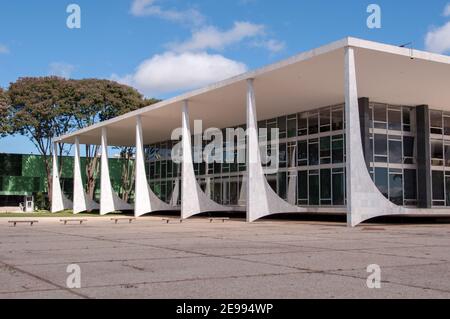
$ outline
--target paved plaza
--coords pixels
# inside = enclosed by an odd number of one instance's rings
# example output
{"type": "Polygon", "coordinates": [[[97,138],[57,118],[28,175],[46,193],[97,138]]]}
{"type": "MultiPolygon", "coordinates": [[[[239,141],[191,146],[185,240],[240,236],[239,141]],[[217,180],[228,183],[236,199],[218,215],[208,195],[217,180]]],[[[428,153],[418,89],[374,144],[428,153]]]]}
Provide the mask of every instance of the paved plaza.
{"type": "Polygon", "coordinates": [[[108,218],[92,218],[84,225],[61,225],[58,219],[43,219],[32,227],[25,225],[10,226],[6,218],[0,218],[0,298],[260,298],[450,298],[450,224],[372,224],[350,229],[342,223],[310,221],[266,220],[251,224],[238,220],[210,223],[208,219],[194,219],[180,223],[165,223],[158,217],[145,217],[132,224],[122,221],[116,225],[108,218]],[[81,268],[81,289],[67,289],[67,266],[75,263],[81,268]],[[369,275],[367,268],[371,263],[381,266],[382,289],[369,289],[366,282],[369,275]]]}

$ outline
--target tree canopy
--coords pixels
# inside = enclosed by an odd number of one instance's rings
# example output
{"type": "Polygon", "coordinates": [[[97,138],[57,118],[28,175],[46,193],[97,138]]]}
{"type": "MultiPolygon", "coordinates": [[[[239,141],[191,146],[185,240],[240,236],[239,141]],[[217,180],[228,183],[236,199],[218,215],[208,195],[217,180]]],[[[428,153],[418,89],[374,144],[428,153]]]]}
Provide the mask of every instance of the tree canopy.
{"type": "Polygon", "coordinates": [[[7,95],[5,91],[1,88],[0,89],[0,120],[1,118],[0,125],[0,137],[6,134],[9,130],[9,123],[8,119],[9,107],[9,100],[7,95]]]}
{"type": "MultiPolygon", "coordinates": [[[[20,134],[28,137],[34,144],[44,158],[47,171],[47,183],[50,200],[51,198],[51,172],[52,138],[104,121],[157,102],[155,99],[147,100],[136,90],[128,86],[111,81],[95,79],[69,80],[53,76],[32,78],[32,77],[19,78],[16,82],[11,84],[8,90],[10,105],[4,91],[0,90],[0,115],[8,113],[10,126],[7,131],[12,134],[20,134]]],[[[86,146],[86,156],[88,160],[87,174],[88,178],[88,192],[92,196],[95,185],[95,173],[98,164],[96,158],[98,146],[86,146]]],[[[60,157],[63,153],[64,145],[59,145],[60,157]]]]}

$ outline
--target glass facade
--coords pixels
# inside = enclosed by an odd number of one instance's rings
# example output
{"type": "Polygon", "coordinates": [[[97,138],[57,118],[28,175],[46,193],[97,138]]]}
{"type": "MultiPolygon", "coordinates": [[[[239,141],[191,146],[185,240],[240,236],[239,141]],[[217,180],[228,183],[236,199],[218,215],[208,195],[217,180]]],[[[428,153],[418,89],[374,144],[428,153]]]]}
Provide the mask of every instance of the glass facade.
{"type": "Polygon", "coordinates": [[[387,105],[388,104],[371,103],[369,109],[369,118],[370,150],[371,154],[368,154],[370,165],[370,173],[376,185],[383,195],[395,204],[402,206],[417,206],[417,169],[416,154],[417,150],[415,109],[410,107],[387,105]]]}
{"type": "MultiPolygon", "coordinates": [[[[259,128],[267,128],[267,136],[259,136],[270,141],[271,129],[279,129],[279,169],[275,174],[271,173],[266,175],[269,184],[280,197],[287,200],[289,192],[295,194],[296,205],[307,206],[345,206],[345,138],[344,109],[343,105],[322,108],[315,111],[290,115],[258,122],[259,128]],[[291,178],[295,178],[296,183],[289,183],[291,178]],[[289,184],[294,185],[293,189],[289,189],[289,184]]],[[[194,169],[198,182],[202,189],[211,199],[222,205],[233,206],[245,205],[245,199],[241,196],[244,174],[246,170],[246,164],[238,161],[239,152],[245,152],[245,147],[240,149],[238,145],[242,145],[245,140],[245,134],[239,142],[237,137],[232,145],[223,144],[224,154],[222,163],[194,163],[194,169]],[[225,151],[233,146],[234,155],[225,151]]],[[[174,163],[171,158],[171,150],[179,141],[166,142],[153,144],[146,147],[146,154],[150,186],[157,196],[167,203],[171,201],[175,184],[181,177],[180,166],[174,163]]],[[[193,155],[195,160],[204,150],[209,142],[202,141],[202,149],[198,150],[193,146],[193,155]]],[[[196,145],[196,141],[202,140],[201,136],[193,136],[192,145],[196,145]]],[[[260,148],[270,154],[270,142],[266,147],[260,148]]],[[[223,137],[227,136],[227,131],[223,130],[223,137]]],[[[246,126],[238,126],[245,131],[246,126]]]]}
{"type": "Polygon", "coordinates": [[[430,147],[431,169],[431,173],[432,205],[436,207],[450,206],[450,113],[432,110],[430,110],[430,147]]]}
{"type": "MultiPolygon", "coordinates": [[[[275,128],[279,129],[279,169],[266,175],[269,185],[283,199],[292,201],[292,195],[298,206],[342,207],[346,205],[345,126],[344,105],[336,105],[311,111],[269,119],[258,122],[259,128],[267,128],[267,136],[259,136],[270,141],[271,129],[275,128]],[[294,178],[296,183],[290,183],[294,178]]],[[[369,164],[369,172],[374,182],[382,194],[392,202],[400,206],[418,207],[418,182],[416,112],[414,107],[374,103],[369,103],[369,144],[367,157],[369,164]]],[[[198,183],[208,196],[219,204],[230,206],[245,206],[245,197],[241,195],[246,164],[237,162],[237,157],[246,151],[238,148],[238,138],[245,146],[245,134],[234,139],[234,145],[223,144],[225,163],[201,163],[193,164],[198,183]],[[234,154],[225,152],[232,145],[235,149],[234,154]]],[[[450,113],[430,111],[430,119],[431,189],[433,206],[450,206],[450,113]]],[[[154,192],[164,201],[170,203],[176,183],[181,180],[180,166],[171,161],[171,149],[179,141],[173,141],[154,144],[146,147],[150,185],[154,192]]],[[[202,153],[209,142],[202,141],[202,149],[197,150],[193,147],[194,158],[202,153]]],[[[270,146],[263,145],[260,149],[270,154],[270,146]]],[[[201,140],[202,136],[192,137],[192,143],[201,140]]],[[[238,127],[245,131],[245,124],[238,127]]],[[[228,133],[223,129],[223,137],[228,133]]]]}

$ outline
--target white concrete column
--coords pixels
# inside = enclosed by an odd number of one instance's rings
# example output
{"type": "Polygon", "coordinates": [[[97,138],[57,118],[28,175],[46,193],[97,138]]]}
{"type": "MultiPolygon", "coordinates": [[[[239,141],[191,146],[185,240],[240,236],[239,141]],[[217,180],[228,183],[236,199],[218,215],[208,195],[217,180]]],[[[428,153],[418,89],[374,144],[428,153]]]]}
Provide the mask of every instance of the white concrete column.
{"type": "Polygon", "coordinates": [[[53,143],[52,169],[52,199],[51,212],[54,213],[60,212],[66,210],[72,209],[72,202],[65,197],[62,191],[60,181],[59,171],[58,164],[57,148],[57,143],[53,143]]]}
{"type": "Polygon", "coordinates": [[[133,210],[133,207],[118,197],[113,190],[110,179],[107,146],[108,148],[107,139],[107,129],[102,127],[101,146],[101,189],[100,212],[101,215],[105,215],[116,211],[133,210]]]}
{"type": "Polygon", "coordinates": [[[306,209],[291,205],[279,197],[272,189],[268,183],[264,173],[261,161],[261,156],[259,144],[256,105],[254,89],[254,80],[250,78],[247,82],[247,172],[247,192],[247,221],[252,222],[263,217],[280,213],[306,212],[306,209]]]}
{"type": "Polygon", "coordinates": [[[135,216],[139,217],[143,215],[157,211],[174,210],[174,208],[159,199],[152,191],[148,184],[145,167],[144,147],[143,138],[143,132],[141,116],[136,116],[136,163],[135,170],[136,168],[135,177],[135,216]]]}
{"type": "Polygon", "coordinates": [[[95,202],[91,199],[89,197],[86,193],[83,185],[81,169],[80,150],[79,142],[79,138],[75,137],[74,162],[74,183],[73,206],[73,213],[76,214],[87,211],[98,210],[99,208],[99,204],[95,202]]]}
{"type": "Polygon", "coordinates": [[[182,116],[182,146],[183,152],[182,175],[182,203],[181,208],[182,218],[186,219],[195,215],[207,212],[228,211],[231,209],[218,204],[206,196],[206,195],[201,189],[196,179],[194,170],[192,153],[192,149],[190,123],[188,104],[188,101],[184,101],[182,116]]]}

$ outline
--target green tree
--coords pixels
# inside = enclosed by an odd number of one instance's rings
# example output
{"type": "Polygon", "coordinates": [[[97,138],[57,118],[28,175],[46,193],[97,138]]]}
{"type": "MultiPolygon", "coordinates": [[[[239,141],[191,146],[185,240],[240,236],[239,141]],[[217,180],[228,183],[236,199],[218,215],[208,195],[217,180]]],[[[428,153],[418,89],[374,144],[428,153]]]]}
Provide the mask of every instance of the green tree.
{"type": "Polygon", "coordinates": [[[0,89],[0,119],[1,117],[0,126],[0,137],[6,135],[9,131],[9,121],[7,120],[9,115],[9,105],[10,105],[8,97],[6,92],[1,88],[0,89]]]}
{"type": "MultiPolygon", "coordinates": [[[[19,79],[9,87],[8,94],[11,102],[10,111],[10,134],[20,134],[28,137],[43,157],[47,178],[47,184],[49,199],[52,200],[52,153],[53,155],[52,140],[54,137],[70,131],[72,127],[72,122],[73,116],[71,110],[70,105],[66,104],[67,80],[56,77],[50,77],[32,78],[28,77],[19,79]]],[[[64,145],[60,145],[60,154],[61,156],[64,145]]]]}
{"type": "MultiPolygon", "coordinates": [[[[71,81],[74,89],[70,99],[74,112],[75,125],[77,129],[82,129],[95,124],[124,114],[152,104],[158,102],[156,99],[144,99],[142,95],[136,90],[128,86],[111,81],[94,79],[85,79],[83,80],[71,81]]],[[[101,146],[95,145],[85,145],[86,162],[87,192],[90,198],[94,198],[95,188],[95,183],[99,169],[99,162],[98,153],[101,146]]],[[[130,178],[132,180],[131,171],[127,165],[126,174],[123,175],[124,189],[129,190],[130,178]]],[[[121,154],[125,156],[131,152],[128,148],[121,149],[121,154]]],[[[123,197],[128,198],[130,191],[123,191],[123,197]]]]}

